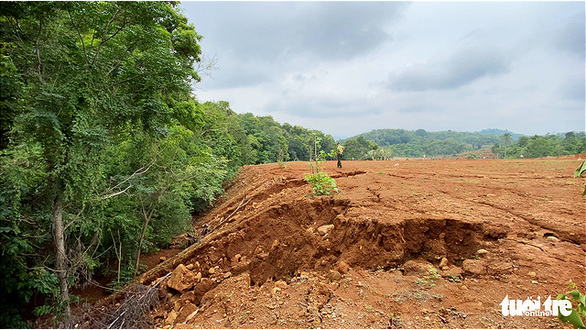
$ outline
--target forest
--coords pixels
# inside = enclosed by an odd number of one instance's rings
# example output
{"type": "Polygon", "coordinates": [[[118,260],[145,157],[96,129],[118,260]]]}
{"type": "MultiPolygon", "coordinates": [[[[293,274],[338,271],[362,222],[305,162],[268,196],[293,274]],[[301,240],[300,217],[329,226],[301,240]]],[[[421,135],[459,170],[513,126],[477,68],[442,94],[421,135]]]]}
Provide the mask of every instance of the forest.
{"type": "Polygon", "coordinates": [[[483,149],[490,149],[497,158],[533,158],[553,156],[573,155],[586,152],[586,138],[584,132],[568,132],[564,134],[550,134],[543,136],[536,135],[531,137],[500,130],[486,130],[479,132],[465,132],[447,131],[431,132],[421,129],[413,131],[401,129],[380,129],[359,135],[342,141],[346,148],[344,158],[349,159],[363,160],[370,159],[388,159],[392,157],[413,157],[456,156],[468,152],[471,159],[479,156],[472,152],[483,149]]]}
{"type": "MultiPolygon", "coordinates": [[[[178,2],[2,2],[0,14],[1,57],[0,62],[0,277],[0,326],[12,328],[27,327],[26,319],[47,314],[62,318],[71,316],[70,306],[80,300],[70,291],[92,284],[96,275],[107,275],[114,279],[108,285],[113,289],[120,288],[142,271],[141,256],[167,246],[173,237],[185,231],[194,217],[211,205],[243,165],[310,159],[312,141],[320,140],[322,149],[328,152],[335,149],[336,142],[331,135],[297,126],[276,123],[272,117],[235,113],[227,102],[200,102],[193,94],[193,85],[202,79],[201,36],[178,8],[178,2]]],[[[553,155],[584,152],[584,134],[570,134],[563,137],[521,138],[515,143],[505,143],[497,136],[452,132],[379,130],[345,141],[345,159],[386,159],[392,156],[416,157],[458,153],[463,151],[495,146],[495,153],[507,149],[507,158],[519,155],[540,157],[554,149],[553,155]]]]}
{"type": "Polygon", "coordinates": [[[493,153],[497,154],[501,158],[535,158],[556,156],[573,155],[586,152],[586,138],[584,132],[568,132],[564,134],[550,134],[543,136],[535,135],[530,137],[526,136],[521,136],[514,142],[512,137],[505,134],[500,141],[496,143],[491,149],[493,153]]]}
{"type": "Polygon", "coordinates": [[[88,285],[97,274],[113,275],[112,288],[121,287],[143,270],[140,256],[168,245],[171,239],[186,229],[194,214],[202,211],[211,204],[242,165],[308,159],[311,138],[320,137],[323,147],[333,149],[336,144],[331,136],[300,127],[277,123],[270,117],[257,117],[251,114],[236,114],[226,102],[199,102],[192,94],[192,85],[200,81],[201,37],[173,2],[3,2],[1,13],[1,74],[0,245],[2,256],[0,263],[1,298],[0,323],[3,327],[26,327],[24,311],[32,309],[32,317],[47,314],[70,316],[70,305],[79,299],[70,290],[88,285]]]}

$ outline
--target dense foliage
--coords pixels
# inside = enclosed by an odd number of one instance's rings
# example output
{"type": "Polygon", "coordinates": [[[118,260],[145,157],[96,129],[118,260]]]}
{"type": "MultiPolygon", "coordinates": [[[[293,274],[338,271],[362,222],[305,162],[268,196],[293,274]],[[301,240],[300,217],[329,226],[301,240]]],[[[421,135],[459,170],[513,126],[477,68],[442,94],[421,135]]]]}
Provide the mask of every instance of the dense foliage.
{"type": "Polygon", "coordinates": [[[492,152],[498,154],[500,158],[535,158],[553,156],[573,155],[586,152],[586,138],[584,132],[568,132],[562,136],[558,135],[550,134],[543,136],[536,135],[531,137],[523,136],[519,137],[516,142],[501,140],[492,147],[492,152]]]}
{"type": "Polygon", "coordinates": [[[345,148],[343,154],[343,159],[350,160],[361,160],[368,159],[368,155],[372,152],[379,149],[379,145],[371,140],[367,140],[362,136],[358,136],[357,138],[353,138],[343,141],[343,145],[345,148]]]}
{"type": "Polygon", "coordinates": [[[256,117],[251,114],[236,115],[227,102],[199,103],[191,94],[192,84],[201,80],[193,66],[200,61],[199,35],[176,8],[177,3],[159,2],[3,2],[1,6],[0,109],[0,254],[0,304],[0,324],[4,327],[24,327],[22,313],[26,306],[34,306],[33,315],[54,314],[68,316],[70,303],[76,298],[69,295],[70,288],[88,284],[96,274],[114,275],[113,287],[123,285],[141,270],[140,255],[166,245],[190,223],[192,213],[204,210],[222,190],[223,184],[231,178],[243,164],[309,159],[310,134],[323,137],[324,148],[333,148],[334,138],[296,126],[278,124],[270,117],[256,117]]]}
{"type": "Polygon", "coordinates": [[[371,131],[343,141],[344,146],[346,146],[345,159],[387,159],[391,157],[414,157],[453,156],[482,149],[492,148],[493,153],[497,154],[499,158],[516,158],[525,157],[532,158],[552,156],[571,155],[586,152],[586,140],[583,132],[569,132],[564,135],[552,135],[528,137],[500,130],[486,130],[478,133],[447,131],[429,132],[422,129],[411,131],[400,129],[383,129],[371,131]],[[501,134],[499,136],[491,133],[501,134]]]}
{"type": "MultiPolygon", "coordinates": [[[[372,131],[344,141],[344,145],[354,140],[362,139],[373,142],[387,153],[377,158],[382,159],[390,155],[397,157],[428,157],[442,155],[455,155],[461,153],[480,149],[490,147],[495,143],[499,141],[499,137],[489,134],[448,131],[430,132],[421,129],[414,131],[399,129],[381,129],[372,131]]],[[[373,157],[368,155],[368,150],[362,149],[367,152],[354,156],[355,159],[372,159],[373,157]]],[[[376,146],[369,149],[370,150],[377,150],[376,146]]]]}
{"type": "Polygon", "coordinates": [[[205,143],[205,138],[186,127],[195,122],[194,130],[206,125],[202,112],[190,95],[192,82],[199,80],[193,64],[200,60],[199,36],[172,4],[163,2],[11,2],[2,4],[2,96],[1,223],[0,227],[2,256],[0,271],[3,284],[1,320],[3,325],[19,326],[18,309],[34,299],[46,302],[33,311],[36,315],[63,310],[68,316],[70,303],[69,288],[90,279],[93,272],[113,253],[120,262],[119,274],[133,274],[141,251],[148,250],[158,242],[166,241],[184,227],[189,219],[189,204],[197,200],[211,201],[218,184],[227,174],[226,161],[205,143]],[[121,249],[111,249],[113,243],[121,249]]]}
{"type": "Polygon", "coordinates": [[[311,152],[313,138],[318,137],[321,141],[321,149],[328,151],[335,149],[336,143],[331,135],[326,135],[319,131],[311,130],[298,126],[292,126],[287,123],[281,125],[273,120],[272,116],[256,117],[250,113],[238,115],[241,126],[248,138],[249,146],[245,146],[249,152],[247,152],[243,160],[243,164],[259,164],[283,161],[288,161],[309,160],[311,152]]]}

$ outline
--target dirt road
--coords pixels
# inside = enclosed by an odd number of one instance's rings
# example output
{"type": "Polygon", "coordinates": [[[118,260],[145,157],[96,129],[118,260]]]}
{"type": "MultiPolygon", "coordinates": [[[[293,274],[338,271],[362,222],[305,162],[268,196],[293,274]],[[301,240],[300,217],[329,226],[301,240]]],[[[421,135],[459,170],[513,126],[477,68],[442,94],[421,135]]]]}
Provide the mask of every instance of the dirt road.
{"type": "Polygon", "coordinates": [[[560,324],[554,316],[503,316],[500,304],[507,295],[509,299],[540,298],[541,302],[567,290],[567,283],[572,280],[581,289],[585,289],[585,204],[581,194],[585,180],[573,178],[573,172],[580,162],[577,158],[528,160],[464,160],[343,162],[344,169],[336,169],[336,162],[327,162],[323,168],[336,180],[341,192],[330,197],[315,197],[303,176],[310,168],[307,162],[286,163],[285,169],[273,164],[244,167],[235,183],[214,209],[198,222],[192,235],[201,238],[198,242],[143,275],[141,283],[148,285],[173,272],[159,287],[160,302],[151,315],[157,327],[170,328],[442,328],[559,328],[560,324]]]}

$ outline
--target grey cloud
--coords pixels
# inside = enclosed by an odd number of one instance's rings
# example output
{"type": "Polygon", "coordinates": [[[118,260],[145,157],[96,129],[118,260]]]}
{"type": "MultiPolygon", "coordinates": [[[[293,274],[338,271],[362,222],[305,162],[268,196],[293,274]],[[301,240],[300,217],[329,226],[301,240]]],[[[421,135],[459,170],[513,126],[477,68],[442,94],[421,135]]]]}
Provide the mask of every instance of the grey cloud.
{"type": "Polygon", "coordinates": [[[379,106],[370,104],[361,100],[354,100],[348,103],[344,100],[340,100],[334,97],[315,97],[313,98],[302,98],[283,100],[276,100],[265,106],[263,110],[268,113],[283,113],[288,115],[306,118],[314,118],[318,119],[329,118],[338,118],[353,119],[371,115],[378,115],[382,113],[382,109],[379,106]]]}
{"type": "Polygon", "coordinates": [[[446,60],[440,61],[433,63],[416,65],[389,77],[388,87],[394,90],[401,91],[415,91],[438,90],[454,89],[470,83],[481,78],[488,76],[495,76],[508,72],[511,60],[493,51],[485,51],[478,49],[467,49],[456,54],[446,60]]]}
{"type": "Polygon", "coordinates": [[[298,81],[296,82],[301,82],[309,80],[314,80],[318,78],[314,75],[311,75],[299,73],[293,76],[293,80],[298,81]]]}
{"type": "Polygon", "coordinates": [[[461,39],[462,42],[475,43],[480,42],[478,41],[483,42],[490,38],[490,36],[488,32],[483,29],[479,28],[475,28],[463,36],[461,39]]]}
{"type": "MultiPolygon", "coordinates": [[[[384,30],[388,24],[399,19],[409,3],[403,2],[208,2],[184,2],[181,6],[195,17],[196,30],[205,37],[202,42],[202,50],[211,54],[218,53],[218,66],[221,70],[230,72],[241,67],[255,66],[266,73],[266,82],[274,75],[277,67],[281,70],[289,64],[311,66],[318,62],[350,59],[372,51],[385,42],[393,38],[384,30]],[[205,27],[202,31],[198,27],[199,21],[205,27]]],[[[221,73],[215,80],[213,87],[230,87],[235,82],[227,79],[228,72],[225,77],[221,73]]]]}
{"type": "Polygon", "coordinates": [[[234,57],[244,60],[262,59],[273,60],[279,57],[286,57],[302,53],[345,59],[367,52],[390,37],[384,30],[385,25],[401,16],[408,4],[403,2],[309,2],[305,3],[287,2],[186,2],[181,5],[188,11],[200,12],[201,19],[210,30],[201,31],[205,39],[212,39],[224,49],[231,49],[234,57]],[[223,20],[207,20],[206,12],[222,12],[223,20]]]}
{"type": "Polygon", "coordinates": [[[579,56],[584,59],[585,49],[585,26],[584,15],[582,15],[582,19],[581,21],[577,19],[567,24],[561,29],[556,33],[554,38],[553,43],[554,48],[560,51],[565,52],[579,56]]]}
{"type": "Polygon", "coordinates": [[[404,114],[416,114],[430,112],[437,112],[442,111],[436,107],[438,106],[435,106],[427,104],[418,104],[416,105],[412,105],[403,107],[399,109],[399,113],[404,114]]]}
{"type": "Polygon", "coordinates": [[[207,80],[207,85],[213,88],[233,88],[245,86],[253,86],[264,82],[271,79],[271,74],[255,66],[230,65],[220,68],[221,70],[213,73],[212,78],[207,80]]]}
{"type": "Polygon", "coordinates": [[[352,2],[330,3],[316,3],[314,8],[303,14],[308,16],[303,25],[299,25],[293,29],[297,45],[299,45],[301,51],[309,50],[320,56],[330,57],[336,59],[348,59],[369,51],[386,41],[390,40],[391,36],[384,31],[384,25],[399,16],[405,6],[405,3],[390,3],[378,2],[360,3],[352,2]]]}
{"type": "Polygon", "coordinates": [[[578,129],[583,125],[584,105],[584,4],[576,2],[500,2],[466,3],[402,2],[333,3],[328,2],[183,2],[188,17],[204,37],[201,43],[203,52],[210,57],[217,54],[219,70],[196,86],[202,100],[229,100],[236,112],[251,112],[261,115],[269,114],[281,122],[321,129],[335,135],[353,135],[375,128],[395,127],[432,130],[479,130],[489,127],[500,127],[524,133],[545,133],[549,131],[578,129]],[[568,116],[559,116],[558,109],[566,109],[568,116]]]}
{"type": "Polygon", "coordinates": [[[583,76],[581,79],[579,78],[567,81],[562,86],[557,92],[566,99],[576,101],[580,101],[584,102],[586,98],[586,91],[585,93],[586,84],[583,76]]]}

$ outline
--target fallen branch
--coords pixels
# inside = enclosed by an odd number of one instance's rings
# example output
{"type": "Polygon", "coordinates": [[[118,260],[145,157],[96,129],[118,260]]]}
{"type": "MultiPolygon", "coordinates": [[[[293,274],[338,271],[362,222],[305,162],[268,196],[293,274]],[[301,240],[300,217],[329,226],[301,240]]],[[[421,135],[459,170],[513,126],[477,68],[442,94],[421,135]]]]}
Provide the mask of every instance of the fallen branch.
{"type": "Polygon", "coordinates": [[[138,285],[136,290],[132,292],[128,292],[124,301],[113,313],[106,314],[101,323],[100,327],[109,329],[118,328],[146,328],[150,326],[151,321],[147,313],[157,304],[159,299],[157,290],[156,290],[160,283],[166,279],[172,274],[170,272],[161,278],[153,285],[149,287],[138,285]]]}
{"type": "Polygon", "coordinates": [[[250,198],[244,203],[246,196],[244,196],[244,197],[237,208],[226,218],[222,220],[212,229],[212,232],[219,228],[221,226],[225,223],[242,207],[247,205],[252,199],[252,197],[250,198]]]}

